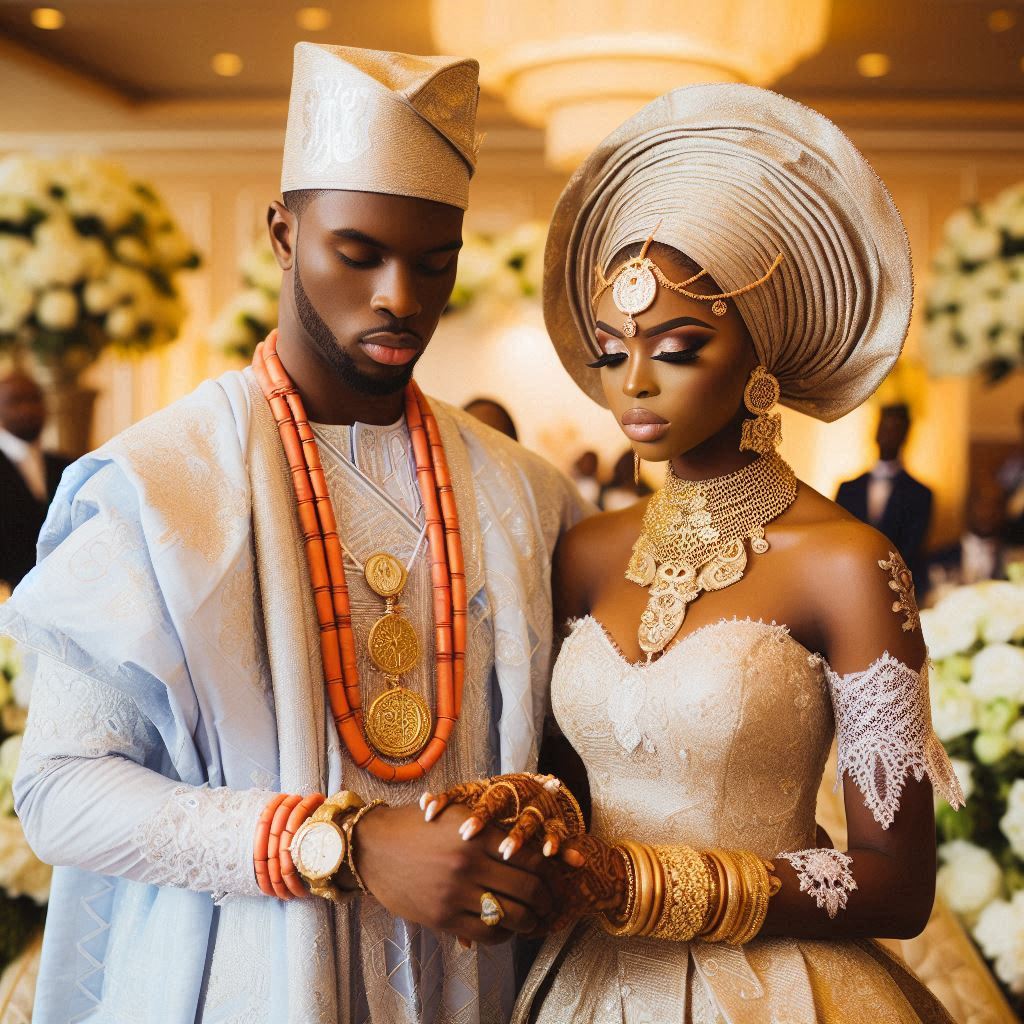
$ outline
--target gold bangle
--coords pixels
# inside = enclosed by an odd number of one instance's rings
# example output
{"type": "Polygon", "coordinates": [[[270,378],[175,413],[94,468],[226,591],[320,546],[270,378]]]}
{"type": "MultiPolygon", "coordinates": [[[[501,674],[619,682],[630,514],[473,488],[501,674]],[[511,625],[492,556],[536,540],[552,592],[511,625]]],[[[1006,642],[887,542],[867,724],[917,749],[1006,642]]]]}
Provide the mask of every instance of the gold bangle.
{"type": "Polygon", "coordinates": [[[637,936],[645,934],[644,930],[656,917],[660,907],[660,898],[663,893],[663,887],[655,874],[653,858],[649,855],[649,848],[642,844],[628,841],[617,844],[619,849],[631,861],[635,877],[635,897],[631,911],[625,922],[616,933],[622,936],[637,936]]]}
{"type": "Polygon", "coordinates": [[[360,891],[368,895],[368,891],[355,867],[355,828],[366,813],[379,806],[386,805],[382,799],[375,799],[361,807],[347,820],[344,827],[348,836],[347,865],[360,891]]]}
{"type": "Polygon", "coordinates": [[[713,851],[705,851],[705,857],[710,867],[714,882],[714,891],[709,910],[709,916],[700,934],[703,938],[712,935],[720,925],[727,901],[727,890],[724,869],[713,851]]]}
{"type": "Polygon", "coordinates": [[[645,844],[640,844],[644,854],[648,860],[653,881],[653,888],[652,897],[649,903],[649,911],[647,916],[640,926],[640,936],[647,936],[652,933],[663,912],[666,893],[666,881],[662,864],[656,856],[652,847],[645,844]]]}
{"type": "Polygon", "coordinates": [[[767,916],[770,896],[770,876],[765,861],[756,854],[749,851],[738,851],[740,855],[741,870],[745,877],[747,911],[744,915],[744,919],[733,940],[735,944],[742,945],[754,939],[761,929],[767,916]]]}
{"type": "Polygon", "coordinates": [[[614,851],[620,856],[626,867],[627,879],[627,898],[626,905],[620,918],[613,918],[610,912],[605,912],[599,916],[599,922],[601,926],[608,934],[619,937],[628,935],[628,924],[636,906],[637,896],[636,870],[633,861],[626,851],[620,846],[613,846],[614,851]]]}
{"type": "Polygon", "coordinates": [[[705,937],[708,942],[731,942],[743,905],[743,886],[737,863],[732,851],[714,850],[712,854],[721,869],[721,874],[724,881],[722,903],[719,919],[716,924],[705,937]]]}
{"type": "Polygon", "coordinates": [[[692,848],[683,846],[655,846],[652,851],[661,868],[665,881],[665,889],[663,905],[648,933],[654,937],[674,941],[690,941],[699,933],[708,916],[712,884],[711,870],[704,856],[692,848]]]}

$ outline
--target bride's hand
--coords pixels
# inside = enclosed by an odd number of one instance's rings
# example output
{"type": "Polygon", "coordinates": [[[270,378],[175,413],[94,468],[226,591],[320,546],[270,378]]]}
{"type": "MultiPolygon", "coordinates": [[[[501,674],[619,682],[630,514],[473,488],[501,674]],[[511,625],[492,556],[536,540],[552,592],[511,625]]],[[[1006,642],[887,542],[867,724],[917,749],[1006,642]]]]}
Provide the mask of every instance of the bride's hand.
{"type": "Polygon", "coordinates": [[[554,871],[547,878],[552,890],[553,915],[542,923],[539,933],[555,931],[586,915],[606,912],[613,917],[620,917],[624,913],[628,899],[628,875],[623,858],[613,846],[593,835],[581,834],[567,839],[563,846],[561,856],[552,866],[554,871]]]}
{"type": "Polygon", "coordinates": [[[552,857],[557,853],[566,837],[581,833],[585,826],[579,806],[571,792],[555,776],[524,773],[515,773],[458,785],[440,794],[424,793],[419,802],[428,822],[450,803],[468,804],[469,814],[460,829],[463,838],[469,840],[489,823],[508,828],[508,834],[499,848],[507,861],[534,835],[541,833],[545,856],[552,857]]]}

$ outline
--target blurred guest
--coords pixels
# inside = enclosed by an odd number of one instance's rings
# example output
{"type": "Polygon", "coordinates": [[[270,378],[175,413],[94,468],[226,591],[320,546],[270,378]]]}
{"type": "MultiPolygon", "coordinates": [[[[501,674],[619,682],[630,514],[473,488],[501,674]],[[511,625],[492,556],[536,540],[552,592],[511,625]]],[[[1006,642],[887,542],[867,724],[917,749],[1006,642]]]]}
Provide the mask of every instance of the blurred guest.
{"type": "Polygon", "coordinates": [[[571,468],[570,475],[581,495],[588,501],[596,504],[599,498],[601,487],[597,478],[598,470],[598,457],[595,451],[589,450],[582,453],[571,468]]]}
{"type": "Polygon", "coordinates": [[[1005,521],[1005,509],[1002,491],[996,484],[989,482],[970,490],[966,510],[966,529],[959,542],[934,553],[929,561],[928,570],[929,586],[935,591],[951,585],[970,584],[1005,577],[1007,549],[1003,536],[1005,521]]]}
{"type": "Polygon", "coordinates": [[[478,397],[467,403],[463,409],[477,419],[514,440],[518,441],[518,434],[514,423],[508,411],[498,402],[490,398],[478,397]]]}
{"type": "Polygon", "coordinates": [[[904,404],[892,404],[881,408],[876,435],[879,458],[873,468],[855,479],[841,484],[836,497],[837,503],[859,519],[873,526],[888,538],[902,555],[912,572],[919,592],[925,586],[923,546],[930,524],[933,498],[931,490],[908,474],[901,463],[901,453],[911,425],[908,407],[904,404]]]}
{"type": "Polygon", "coordinates": [[[1009,456],[998,470],[997,478],[1004,494],[1007,522],[1005,531],[1007,539],[1012,543],[1018,545],[1024,544],[1024,405],[1018,412],[1020,431],[1020,439],[1017,450],[1009,456]]]}
{"type": "Polygon", "coordinates": [[[598,504],[603,511],[616,511],[627,507],[651,493],[651,488],[641,481],[637,483],[634,478],[635,470],[633,449],[629,449],[620,456],[615,464],[611,478],[599,493],[598,504]]]}
{"type": "Polygon", "coordinates": [[[45,422],[46,415],[43,391],[33,379],[21,371],[16,371],[0,380],[0,578],[13,588],[34,565],[36,560],[36,541],[61,475],[70,461],[58,455],[43,452],[39,439],[45,422]]]}

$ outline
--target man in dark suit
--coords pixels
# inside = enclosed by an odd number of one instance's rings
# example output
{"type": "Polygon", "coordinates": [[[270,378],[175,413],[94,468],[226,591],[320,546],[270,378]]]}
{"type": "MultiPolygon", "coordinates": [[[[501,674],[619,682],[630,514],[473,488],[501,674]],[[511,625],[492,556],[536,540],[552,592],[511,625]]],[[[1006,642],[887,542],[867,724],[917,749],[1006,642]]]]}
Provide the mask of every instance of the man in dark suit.
{"type": "Polygon", "coordinates": [[[23,372],[16,371],[0,380],[0,579],[13,588],[36,562],[36,541],[61,475],[70,462],[61,456],[43,452],[39,440],[45,421],[45,405],[43,393],[34,380],[23,372]]]}
{"type": "Polygon", "coordinates": [[[900,454],[909,432],[910,420],[908,407],[903,403],[882,407],[876,435],[880,459],[870,471],[840,485],[836,498],[838,504],[862,521],[872,525],[891,540],[912,571],[918,593],[923,594],[927,583],[924,572],[924,541],[930,524],[933,497],[930,489],[909,475],[901,464],[900,454]]]}

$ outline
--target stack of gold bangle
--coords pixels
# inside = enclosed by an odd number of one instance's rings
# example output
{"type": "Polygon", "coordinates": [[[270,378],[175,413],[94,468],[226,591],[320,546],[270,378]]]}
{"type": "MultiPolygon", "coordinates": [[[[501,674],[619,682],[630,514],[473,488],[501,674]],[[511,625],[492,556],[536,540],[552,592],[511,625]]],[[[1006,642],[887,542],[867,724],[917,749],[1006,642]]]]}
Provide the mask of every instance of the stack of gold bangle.
{"type": "Polygon", "coordinates": [[[599,921],[607,932],[620,937],[646,936],[673,941],[689,941],[695,938],[738,945],[749,942],[760,932],[766,918],[770,899],[782,884],[770,874],[774,866],[753,852],[744,850],[714,850],[703,852],[684,846],[652,846],[623,840],[615,848],[625,863],[628,888],[626,905],[618,917],[602,915],[599,921]]]}

